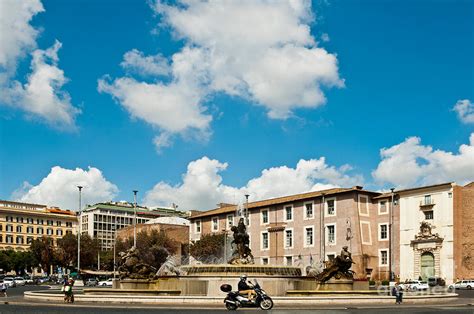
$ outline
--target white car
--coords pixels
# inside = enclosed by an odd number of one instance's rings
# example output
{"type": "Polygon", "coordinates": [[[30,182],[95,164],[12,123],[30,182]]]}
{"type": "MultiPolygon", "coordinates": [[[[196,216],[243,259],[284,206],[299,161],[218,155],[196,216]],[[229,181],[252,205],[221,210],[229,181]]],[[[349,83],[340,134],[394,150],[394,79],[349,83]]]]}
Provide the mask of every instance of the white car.
{"type": "Polygon", "coordinates": [[[428,290],[429,288],[428,282],[424,281],[414,280],[415,281],[410,281],[403,283],[400,284],[401,289],[405,291],[413,291],[428,290]]]}
{"type": "Polygon", "coordinates": [[[5,284],[9,287],[7,288],[15,287],[16,285],[16,283],[13,277],[6,277],[3,280],[4,284],[5,284]]]}
{"type": "Polygon", "coordinates": [[[452,284],[448,287],[449,290],[458,289],[466,289],[470,290],[474,288],[474,280],[462,280],[452,284]]]}
{"type": "Polygon", "coordinates": [[[14,280],[16,284],[16,285],[20,286],[24,286],[26,283],[25,279],[21,277],[15,277],[14,280]]]}
{"type": "Polygon", "coordinates": [[[113,279],[111,278],[103,281],[99,281],[98,284],[98,286],[105,286],[103,287],[107,286],[112,287],[113,283],[113,279]]]}

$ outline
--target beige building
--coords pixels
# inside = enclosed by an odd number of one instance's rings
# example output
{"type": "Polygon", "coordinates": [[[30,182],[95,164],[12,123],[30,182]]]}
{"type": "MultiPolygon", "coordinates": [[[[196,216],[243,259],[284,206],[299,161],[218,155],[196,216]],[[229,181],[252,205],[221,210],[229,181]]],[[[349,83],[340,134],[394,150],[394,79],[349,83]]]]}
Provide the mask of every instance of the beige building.
{"type": "Polygon", "coordinates": [[[57,239],[61,238],[68,233],[76,233],[77,221],[77,217],[74,212],[57,208],[49,208],[45,205],[23,203],[17,202],[0,200],[0,250],[6,250],[10,249],[17,250],[27,250],[32,240],[45,236],[49,237],[53,239],[53,244],[56,245],[57,239]]]}
{"type": "Polygon", "coordinates": [[[448,282],[452,282],[458,278],[474,278],[474,182],[465,186],[460,186],[452,182],[397,191],[400,199],[400,228],[399,232],[400,244],[400,280],[421,278],[425,279],[434,276],[443,278],[448,282]]]}
{"type": "MultiPolygon", "coordinates": [[[[364,190],[359,185],[351,188],[338,188],[300,194],[248,203],[249,221],[248,232],[250,236],[250,246],[257,264],[288,265],[300,266],[304,268],[312,262],[326,261],[335,257],[347,245],[355,262],[353,266],[357,278],[388,279],[390,268],[390,222],[397,229],[395,219],[391,220],[392,213],[397,210],[397,202],[393,206],[391,196],[384,196],[383,194],[364,190]]],[[[202,234],[226,231],[231,239],[230,227],[238,222],[237,206],[224,204],[221,208],[195,214],[191,216],[190,240],[198,240],[202,234]]],[[[398,245],[392,243],[393,248],[398,245]]]]}

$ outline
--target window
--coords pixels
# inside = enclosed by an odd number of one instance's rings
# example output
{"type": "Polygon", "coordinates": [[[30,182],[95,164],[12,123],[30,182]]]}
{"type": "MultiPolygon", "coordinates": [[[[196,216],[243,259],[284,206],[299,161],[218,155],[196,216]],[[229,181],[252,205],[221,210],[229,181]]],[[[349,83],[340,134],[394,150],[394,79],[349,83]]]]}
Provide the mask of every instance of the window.
{"type": "Polygon", "coordinates": [[[37,219],[37,224],[43,225],[44,223],[43,219],[37,219]]]}
{"type": "Polygon", "coordinates": [[[27,223],[29,224],[33,224],[34,223],[34,219],[32,218],[27,218],[27,223]]]}
{"type": "Polygon", "coordinates": [[[3,237],[4,236],[0,235],[0,243],[3,243],[3,237]]]}
{"type": "Polygon", "coordinates": [[[329,199],[327,200],[326,201],[326,205],[327,211],[326,211],[328,216],[332,216],[336,215],[335,199],[329,199]]]}
{"type": "Polygon", "coordinates": [[[47,225],[49,226],[53,226],[53,221],[51,220],[47,220],[47,225]]]}
{"type": "Polygon", "coordinates": [[[287,256],[285,257],[286,265],[291,266],[293,264],[293,260],[292,256],[287,256]]]}
{"type": "Polygon", "coordinates": [[[48,228],[47,231],[47,235],[53,235],[53,229],[48,228]]]}
{"type": "Polygon", "coordinates": [[[17,233],[21,233],[22,231],[22,226],[18,225],[16,227],[16,231],[17,233]]]}
{"type": "Polygon", "coordinates": [[[293,230],[291,229],[286,229],[285,232],[285,248],[293,248],[293,230]]]}
{"type": "Polygon", "coordinates": [[[268,262],[268,258],[262,258],[262,265],[268,265],[269,261],[268,262]]]}
{"type": "Polygon", "coordinates": [[[227,228],[229,231],[234,224],[234,216],[232,215],[228,215],[227,218],[227,228]]]}
{"type": "Polygon", "coordinates": [[[56,224],[56,226],[61,226],[62,225],[61,221],[57,221],[56,224]]]}
{"type": "Polygon", "coordinates": [[[306,227],[305,230],[305,247],[310,247],[314,245],[314,227],[306,227]]]}
{"type": "Polygon", "coordinates": [[[44,233],[43,228],[39,227],[41,228],[37,228],[37,234],[43,234],[44,233]]]}
{"type": "Polygon", "coordinates": [[[16,217],[16,222],[19,223],[23,223],[23,217],[16,217]]]}
{"type": "Polygon", "coordinates": [[[6,216],[6,221],[9,222],[13,222],[13,217],[11,216],[6,216]]]}
{"type": "Polygon", "coordinates": [[[432,204],[431,195],[425,195],[424,198],[424,205],[428,205],[432,204]]]}
{"type": "Polygon", "coordinates": [[[385,200],[381,200],[383,201],[379,201],[379,214],[387,214],[388,212],[388,208],[387,203],[389,203],[385,200]]]}
{"type": "Polygon", "coordinates": [[[263,224],[267,224],[269,223],[268,210],[263,210],[261,213],[261,219],[262,217],[261,223],[263,224]]]}
{"type": "Polygon", "coordinates": [[[335,225],[328,225],[327,228],[327,244],[332,245],[334,245],[336,243],[335,232],[335,225]]]}
{"type": "Polygon", "coordinates": [[[452,198],[452,194],[454,194],[452,192],[448,192],[448,198],[452,198]]]}
{"type": "Polygon", "coordinates": [[[291,206],[286,206],[285,209],[285,220],[288,221],[292,221],[293,219],[293,207],[291,206]]]}
{"type": "Polygon", "coordinates": [[[433,210],[429,210],[431,211],[424,211],[425,219],[426,220],[433,220],[434,218],[434,214],[433,210]]]}
{"type": "Polygon", "coordinates": [[[61,229],[57,229],[56,231],[56,235],[58,236],[62,236],[63,235],[63,231],[61,229]]]}
{"type": "MultiPolygon", "coordinates": [[[[66,222],[66,227],[72,227],[72,222],[66,222]]],[[[123,219],[123,218],[122,217],[122,219],[123,219]]]]}
{"type": "Polygon", "coordinates": [[[27,233],[33,234],[32,233],[34,232],[34,228],[32,226],[28,226],[27,229],[27,233]]]}
{"type": "Polygon", "coordinates": [[[384,249],[379,251],[379,266],[388,266],[388,250],[384,249]]]}
{"type": "Polygon", "coordinates": [[[313,218],[313,203],[306,203],[305,206],[305,217],[306,219],[310,219],[313,218]]]}
{"type": "Polygon", "coordinates": [[[388,224],[379,224],[379,240],[387,240],[388,238],[388,224]]]}
{"type": "Polygon", "coordinates": [[[197,233],[201,233],[201,221],[199,220],[198,219],[195,223],[195,232],[197,233]]]}
{"type": "Polygon", "coordinates": [[[215,232],[219,230],[219,224],[218,219],[219,218],[216,217],[212,218],[212,231],[215,232]]]}
{"type": "Polygon", "coordinates": [[[262,238],[261,247],[262,250],[266,250],[269,249],[269,236],[268,232],[262,232],[261,234],[262,238]]]}
{"type": "Polygon", "coordinates": [[[27,237],[27,244],[31,244],[33,241],[33,237],[27,237]]]}
{"type": "Polygon", "coordinates": [[[13,225],[6,225],[6,231],[9,232],[13,232],[13,225]]]}
{"type": "Polygon", "coordinates": [[[23,237],[21,236],[17,236],[16,239],[16,244],[23,244],[24,242],[23,237]]]}
{"type": "Polygon", "coordinates": [[[13,242],[13,236],[11,235],[7,235],[6,238],[6,243],[8,243],[12,244],[13,242]]]}
{"type": "Polygon", "coordinates": [[[333,261],[334,260],[336,255],[334,254],[327,254],[327,260],[329,261],[333,261]]]}
{"type": "Polygon", "coordinates": [[[0,231],[3,231],[3,225],[0,224],[0,231]]]}

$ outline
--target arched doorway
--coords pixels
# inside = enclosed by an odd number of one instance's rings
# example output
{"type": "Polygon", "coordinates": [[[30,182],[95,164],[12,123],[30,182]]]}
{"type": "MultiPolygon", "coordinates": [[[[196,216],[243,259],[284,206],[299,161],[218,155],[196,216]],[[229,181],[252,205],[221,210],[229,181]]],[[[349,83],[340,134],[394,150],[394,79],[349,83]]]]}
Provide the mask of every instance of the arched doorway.
{"type": "Polygon", "coordinates": [[[435,262],[434,255],[430,252],[426,252],[421,255],[421,276],[423,280],[427,280],[430,277],[434,277],[435,275],[435,262]]]}

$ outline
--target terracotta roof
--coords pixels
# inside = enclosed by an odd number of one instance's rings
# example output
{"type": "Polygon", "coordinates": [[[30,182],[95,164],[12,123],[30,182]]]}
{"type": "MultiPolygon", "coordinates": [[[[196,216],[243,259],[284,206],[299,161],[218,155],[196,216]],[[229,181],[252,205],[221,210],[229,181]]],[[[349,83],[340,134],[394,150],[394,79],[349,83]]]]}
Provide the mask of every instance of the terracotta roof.
{"type": "MultiPolygon", "coordinates": [[[[264,200],[252,202],[248,203],[248,209],[265,207],[278,204],[282,204],[317,197],[324,195],[330,195],[352,191],[360,191],[368,193],[379,194],[378,192],[368,191],[364,190],[360,187],[354,187],[350,188],[336,188],[318,191],[309,192],[305,193],[286,196],[280,197],[264,200]]],[[[237,209],[237,205],[232,205],[230,206],[226,206],[194,214],[189,219],[193,219],[201,217],[212,216],[227,213],[235,212],[237,209]]]]}
{"type": "Polygon", "coordinates": [[[67,215],[76,216],[76,213],[72,211],[68,210],[62,210],[58,208],[47,208],[46,211],[51,213],[58,214],[67,215]]]}
{"type": "MultiPolygon", "coordinates": [[[[373,197],[373,199],[377,199],[390,198],[392,194],[391,192],[386,192],[388,193],[382,193],[381,195],[373,197]]],[[[394,192],[394,196],[396,194],[395,190],[394,192]]]]}

